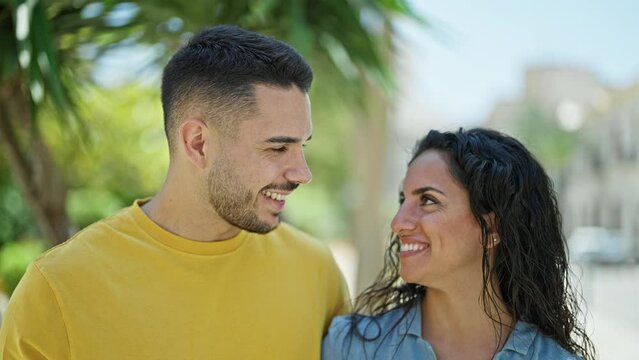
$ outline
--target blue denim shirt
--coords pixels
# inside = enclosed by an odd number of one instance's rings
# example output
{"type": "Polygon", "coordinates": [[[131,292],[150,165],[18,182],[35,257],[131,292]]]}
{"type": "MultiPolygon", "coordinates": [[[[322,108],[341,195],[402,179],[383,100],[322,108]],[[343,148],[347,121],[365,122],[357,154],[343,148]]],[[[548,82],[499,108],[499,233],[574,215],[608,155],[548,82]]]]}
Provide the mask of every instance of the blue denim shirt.
{"type": "MultiPolygon", "coordinates": [[[[343,360],[373,359],[388,360],[392,359],[405,360],[436,360],[436,356],[431,345],[421,337],[421,310],[419,306],[413,306],[396,327],[389,331],[404,313],[404,309],[400,308],[392,310],[376,317],[378,327],[372,317],[362,317],[357,328],[368,338],[377,338],[372,341],[364,341],[350,332],[350,316],[339,316],[334,319],[323,342],[322,349],[322,360],[343,360]]],[[[503,348],[493,359],[500,360],[577,360],[581,358],[566,351],[552,339],[541,334],[536,326],[519,320],[503,348]]]]}

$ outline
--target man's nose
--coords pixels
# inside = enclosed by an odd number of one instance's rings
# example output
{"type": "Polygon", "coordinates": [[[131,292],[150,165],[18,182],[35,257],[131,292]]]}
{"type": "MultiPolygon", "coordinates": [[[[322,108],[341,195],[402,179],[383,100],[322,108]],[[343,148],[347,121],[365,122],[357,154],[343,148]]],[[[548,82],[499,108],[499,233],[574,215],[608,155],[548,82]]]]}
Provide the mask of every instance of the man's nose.
{"type": "Polygon", "coordinates": [[[301,184],[305,184],[309,183],[312,179],[312,175],[304,156],[303,151],[300,154],[296,156],[293,166],[286,171],[285,176],[286,179],[291,182],[301,184]]]}

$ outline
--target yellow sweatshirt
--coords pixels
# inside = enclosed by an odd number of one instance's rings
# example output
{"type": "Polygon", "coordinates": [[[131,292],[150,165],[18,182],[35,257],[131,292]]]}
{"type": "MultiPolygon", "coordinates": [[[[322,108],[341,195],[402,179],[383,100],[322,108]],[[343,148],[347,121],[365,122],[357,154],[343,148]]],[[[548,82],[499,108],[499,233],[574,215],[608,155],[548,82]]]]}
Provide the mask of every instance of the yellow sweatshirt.
{"type": "Polygon", "coordinates": [[[322,337],[334,316],[348,311],[348,295],[341,275],[327,247],[285,223],[264,236],[243,231],[232,239],[215,242],[198,242],[185,239],[165,231],[146,216],[137,201],[132,206],[88,227],[66,242],[45,253],[30,266],[11,299],[0,332],[0,359],[244,359],[319,360],[322,337]]]}

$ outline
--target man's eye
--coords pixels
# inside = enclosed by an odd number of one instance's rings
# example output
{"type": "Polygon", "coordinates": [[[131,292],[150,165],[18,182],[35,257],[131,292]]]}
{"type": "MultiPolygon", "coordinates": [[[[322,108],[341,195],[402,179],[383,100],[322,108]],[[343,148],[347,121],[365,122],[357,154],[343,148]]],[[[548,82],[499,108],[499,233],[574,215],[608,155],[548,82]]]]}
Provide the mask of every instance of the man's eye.
{"type": "Polygon", "coordinates": [[[287,151],[287,147],[283,146],[279,147],[273,148],[270,149],[275,152],[282,153],[287,151]]]}
{"type": "Polygon", "coordinates": [[[405,200],[405,197],[402,193],[399,197],[399,203],[400,205],[403,204],[405,200]]]}

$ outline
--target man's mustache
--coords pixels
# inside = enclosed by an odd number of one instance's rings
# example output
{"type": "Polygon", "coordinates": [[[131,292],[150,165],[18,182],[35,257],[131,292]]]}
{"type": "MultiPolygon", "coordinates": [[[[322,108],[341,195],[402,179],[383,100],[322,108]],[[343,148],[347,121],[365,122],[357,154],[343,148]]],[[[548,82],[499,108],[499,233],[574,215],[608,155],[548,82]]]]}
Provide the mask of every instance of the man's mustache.
{"type": "Polygon", "coordinates": [[[299,185],[298,183],[287,182],[289,183],[280,184],[276,184],[270,185],[262,189],[265,190],[274,190],[291,191],[295,190],[299,185]]]}

